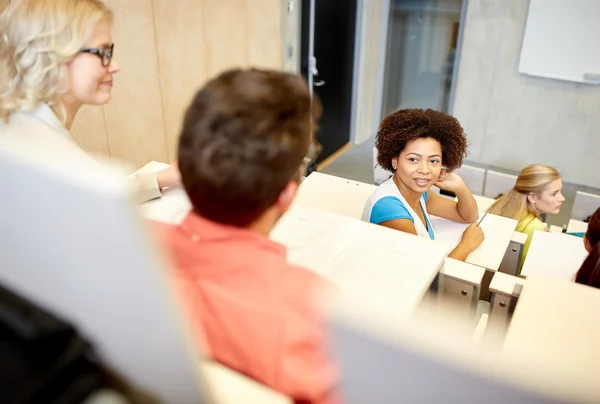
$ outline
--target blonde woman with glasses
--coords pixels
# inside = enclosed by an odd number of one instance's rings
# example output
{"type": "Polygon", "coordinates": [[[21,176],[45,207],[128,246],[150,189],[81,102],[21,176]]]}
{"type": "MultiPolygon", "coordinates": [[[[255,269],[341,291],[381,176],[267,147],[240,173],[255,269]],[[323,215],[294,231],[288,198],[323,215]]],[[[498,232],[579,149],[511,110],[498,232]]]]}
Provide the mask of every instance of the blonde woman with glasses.
{"type": "MultiPolygon", "coordinates": [[[[68,131],[82,105],[103,105],[110,101],[114,75],[121,69],[113,57],[115,47],[111,34],[113,15],[109,8],[99,0],[20,0],[11,3],[0,17],[0,147],[11,144],[34,153],[50,154],[57,159],[67,158],[88,159],[92,158],[79,148],[68,131]]],[[[180,182],[179,168],[175,164],[160,172],[133,175],[135,199],[140,202],[159,197],[163,188],[174,186],[180,182]]]]}

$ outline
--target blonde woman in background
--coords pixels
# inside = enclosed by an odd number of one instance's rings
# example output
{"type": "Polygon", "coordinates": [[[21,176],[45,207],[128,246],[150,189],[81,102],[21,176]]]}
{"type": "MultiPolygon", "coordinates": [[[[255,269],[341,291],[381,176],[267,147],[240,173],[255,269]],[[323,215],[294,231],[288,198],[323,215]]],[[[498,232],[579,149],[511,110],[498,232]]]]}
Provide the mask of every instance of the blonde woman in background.
{"type": "Polygon", "coordinates": [[[509,192],[498,199],[491,207],[490,213],[518,220],[516,231],[524,233],[528,236],[524,248],[521,266],[525,260],[534,231],[548,231],[541,219],[541,215],[545,213],[552,214],[558,214],[565,199],[561,192],[562,188],[562,183],[559,173],[552,167],[539,164],[535,164],[525,168],[520,172],[515,185],[509,192]]]}
{"type": "MultiPolygon", "coordinates": [[[[114,45],[111,34],[113,15],[106,5],[98,0],[19,0],[10,4],[0,17],[0,147],[9,145],[22,148],[35,158],[35,153],[49,154],[58,160],[65,158],[84,159],[92,158],[79,148],[68,131],[82,105],[103,105],[110,101],[114,75],[121,69],[113,57],[114,45]]],[[[140,202],[159,197],[163,188],[174,186],[180,182],[179,168],[175,164],[160,172],[132,175],[135,199],[140,202]]]]}

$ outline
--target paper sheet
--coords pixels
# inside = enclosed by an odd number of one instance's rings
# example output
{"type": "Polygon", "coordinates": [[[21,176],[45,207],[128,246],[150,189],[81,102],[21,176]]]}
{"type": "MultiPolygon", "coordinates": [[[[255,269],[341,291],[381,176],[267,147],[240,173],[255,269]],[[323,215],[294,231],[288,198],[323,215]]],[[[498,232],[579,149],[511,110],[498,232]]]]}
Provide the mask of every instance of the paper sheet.
{"type": "Polygon", "coordinates": [[[165,190],[162,197],[145,203],[139,206],[142,215],[147,219],[170,224],[177,224],[181,222],[185,216],[191,209],[191,205],[185,191],[181,185],[173,188],[165,190]]]}
{"type": "Polygon", "coordinates": [[[444,252],[432,243],[424,243],[413,236],[402,234],[392,234],[389,238],[380,231],[377,238],[368,233],[354,239],[343,252],[335,264],[330,276],[334,281],[342,286],[352,284],[362,287],[375,282],[387,284],[399,293],[410,284],[419,283],[422,275],[429,277],[432,270],[440,266],[444,258],[444,252]]]}
{"type": "Polygon", "coordinates": [[[567,281],[572,281],[588,254],[585,249],[583,239],[578,237],[560,233],[550,233],[535,230],[521,274],[525,276],[529,276],[539,274],[544,276],[563,279],[567,281]]]}
{"type": "Polygon", "coordinates": [[[277,225],[271,234],[270,238],[285,245],[288,251],[288,260],[292,263],[307,268],[327,278],[337,259],[347,246],[352,238],[356,236],[356,230],[361,224],[354,219],[315,210],[303,208],[295,208],[286,214],[277,225]]]}
{"type": "MultiPolygon", "coordinates": [[[[447,252],[451,251],[458,245],[461,240],[463,233],[469,224],[460,223],[433,216],[430,216],[430,220],[434,230],[435,236],[435,240],[444,243],[447,247],[447,252]]],[[[494,222],[494,217],[488,214],[484,219],[480,225],[486,238],[494,222]]],[[[480,213],[480,219],[484,213],[480,213]]]]}

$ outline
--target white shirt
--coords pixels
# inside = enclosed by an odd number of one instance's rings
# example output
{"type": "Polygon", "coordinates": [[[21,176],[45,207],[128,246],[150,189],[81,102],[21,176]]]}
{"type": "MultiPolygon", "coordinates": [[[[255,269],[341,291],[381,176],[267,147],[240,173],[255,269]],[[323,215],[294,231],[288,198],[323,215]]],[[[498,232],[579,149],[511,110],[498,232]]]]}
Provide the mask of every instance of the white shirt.
{"type": "MultiPolygon", "coordinates": [[[[97,160],[80,148],[48,104],[43,103],[37,108],[31,111],[15,111],[9,117],[8,124],[0,119],[0,147],[10,147],[14,150],[19,150],[35,159],[35,155],[44,155],[46,159],[54,160],[58,163],[65,158],[76,162],[80,160],[83,166],[97,160]]],[[[130,178],[133,195],[135,200],[139,203],[162,196],[161,195],[155,173],[134,174],[130,178]]]]}
{"type": "Polygon", "coordinates": [[[390,220],[401,219],[408,219],[412,221],[418,236],[430,239],[434,239],[434,232],[426,209],[427,193],[424,192],[419,202],[422,212],[427,223],[427,228],[420,218],[407,202],[398,189],[392,177],[381,184],[369,198],[366,203],[362,216],[362,220],[377,224],[390,220]]]}

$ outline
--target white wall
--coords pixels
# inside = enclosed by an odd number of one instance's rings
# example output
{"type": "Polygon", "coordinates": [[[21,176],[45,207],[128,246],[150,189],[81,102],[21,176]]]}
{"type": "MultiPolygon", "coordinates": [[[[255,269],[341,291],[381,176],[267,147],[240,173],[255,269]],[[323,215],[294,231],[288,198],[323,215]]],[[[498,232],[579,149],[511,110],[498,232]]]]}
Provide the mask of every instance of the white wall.
{"type": "Polygon", "coordinates": [[[565,181],[600,188],[600,172],[597,161],[600,157],[600,86],[586,85],[527,76],[517,73],[518,62],[529,2],[525,0],[468,0],[468,5],[456,89],[453,113],[463,125],[471,143],[468,160],[516,170],[533,163],[542,163],[554,166],[560,171],[565,181]]]}
{"type": "Polygon", "coordinates": [[[357,51],[355,50],[355,63],[353,105],[352,130],[351,139],[354,144],[359,144],[372,137],[376,133],[381,115],[382,90],[385,60],[384,60],[386,47],[390,0],[358,0],[357,4],[358,8],[357,21],[357,51]]]}

